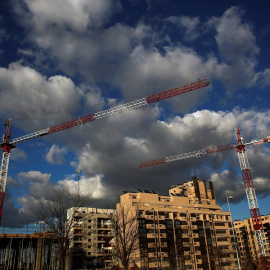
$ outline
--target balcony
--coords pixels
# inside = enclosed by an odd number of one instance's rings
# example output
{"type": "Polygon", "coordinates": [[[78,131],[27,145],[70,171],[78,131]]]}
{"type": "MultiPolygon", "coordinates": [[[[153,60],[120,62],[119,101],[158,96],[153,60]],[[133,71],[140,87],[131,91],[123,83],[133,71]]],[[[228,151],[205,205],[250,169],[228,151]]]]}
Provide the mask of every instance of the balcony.
{"type": "Polygon", "coordinates": [[[100,237],[99,237],[97,241],[99,243],[105,243],[105,239],[100,237]]]}
{"type": "Polygon", "coordinates": [[[229,246],[230,244],[230,242],[226,241],[217,241],[217,246],[229,246]]]}
{"type": "Polygon", "coordinates": [[[106,229],[111,229],[112,228],[110,224],[109,223],[105,224],[107,223],[98,223],[98,228],[101,229],[99,228],[106,229]]]}
{"type": "Polygon", "coordinates": [[[148,254],[148,258],[156,258],[157,256],[156,252],[149,252],[148,254]]]}
{"type": "Polygon", "coordinates": [[[99,235],[101,235],[105,237],[109,236],[113,236],[112,235],[111,231],[100,231],[99,229],[98,234],[99,235]]]}
{"type": "Polygon", "coordinates": [[[74,239],[73,237],[73,242],[82,242],[83,240],[83,238],[81,237],[75,237],[74,239]]]}
{"type": "Polygon", "coordinates": [[[149,264],[149,268],[157,268],[158,267],[158,263],[156,262],[150,262],[149,264]]]}
{"type": "Polygon", "coordinates": [[[153,224],[146,224],[146,228],[149,229],[154,229],[155,225],[153,224]]]}
{"type": "Polygon", "coordinates": [[[169,262],[161,262],[161,267],[169,267],[169,262]]]}

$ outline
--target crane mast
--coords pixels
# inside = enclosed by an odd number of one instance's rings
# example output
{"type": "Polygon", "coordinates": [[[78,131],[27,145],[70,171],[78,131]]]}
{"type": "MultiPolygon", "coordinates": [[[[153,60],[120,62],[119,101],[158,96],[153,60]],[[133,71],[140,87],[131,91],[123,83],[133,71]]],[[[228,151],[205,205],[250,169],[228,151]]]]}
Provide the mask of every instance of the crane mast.
{"type": "Polygon", "coordinates": [[[262,269],[269,269],[268,263],[268,259],[269,253],[267,248],[267,244],[264,231],[258,204],[256,195],[253,181],[247,156],[244,143],[240,133],[240,129],[238,127],[235,132],[236,137],[237,141],[237,152],[240,164],[241,171],[247,198],[249,206],[251,217],[252,223],[259,252],[261,264],[262,269]]]}
{"type": "Polygon", "coordinates": [[[186,159],[196,157],[198,158],[205,155],[236,148],[240,164],[241,171],[245,189],[250,211],[252,223],[260,257],[261,268],[264,270],[269,269],[269,254],[261,217],[257,200],[254,186],[247,156],[245,149],[245,146],[252,145],[258,145],[266,142],[270,143],[270,136],[264,139],[258,140],[254,140],[248,143],[244,143],[243,139],[241,136],[239,127],[235,131],[236,138],[237,140],[237,144],[234,143],[216,146],[181,154],[161,158],[143,162],[140,163],[140,168],[156,165],[162,164],[174,161],[186,159]]]}
{"type": "Polygon", "coordinates": [[[6,185],[8,168],[10,155],[10,149],[14,147],[9,141],[11,138],[11,119],[9,119],[9,120],[5,122],[6,128],[5,134],[4,134],[2,139],[3,141],[3,149],[1,162],[0,173],[0,217],[2,216],[4,199],[5,195],[5,189],[6,185]]]}
{"type": "Polygon", "coordinates": [[[200,79],[192,83],[188,84],[172,89],[157,93],[153,95],[124,104],[105,110],[95,113],[91,114],[60,124],[49,127],[26,135],[13,139],[11,139],[11,121],[10,119],[5,123],[6,127],[6,131],[3,136],[3,140],[0,146],[3,150],[1,163],[0,174],[0,225],[1,223],[5,192],[8,169],[9,160],[10,156],[10,150],[20,143],[25,142],[29,140],[47,135],[61,131],[70,128],[83,124],[107,117],[124,111],[129,110],[153,103],[172,97],[199,89],[211,85],[207,77],[203,79],[200,79]]]}

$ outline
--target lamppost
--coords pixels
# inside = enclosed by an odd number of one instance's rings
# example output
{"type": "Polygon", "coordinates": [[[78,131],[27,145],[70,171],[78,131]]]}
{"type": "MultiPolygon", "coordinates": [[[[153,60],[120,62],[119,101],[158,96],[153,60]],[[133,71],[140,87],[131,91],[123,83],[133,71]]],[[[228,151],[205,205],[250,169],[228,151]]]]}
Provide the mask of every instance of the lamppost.
{"type": "Polygon", "coordinates": [[[241,270],[241,267],[238,253],[238,249],[236,239],[233,225],[231,212],[230,207],[229,200],[234,198],[232,197],[234,196],[228,196],[227,198],[227,202],[228,206],[231,219],[231,225],[233,233],[234,241],[234,245],[236,252],[238,264],[239,270],[241,270]]]}

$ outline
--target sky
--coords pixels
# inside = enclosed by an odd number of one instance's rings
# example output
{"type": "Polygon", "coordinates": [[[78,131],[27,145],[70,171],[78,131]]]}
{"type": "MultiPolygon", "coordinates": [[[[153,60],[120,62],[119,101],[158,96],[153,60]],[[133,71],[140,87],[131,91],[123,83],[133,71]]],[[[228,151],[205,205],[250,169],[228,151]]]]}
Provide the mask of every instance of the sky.
{"type": "MultiPolygon", "coordinates": [[[[270,70],[270,42],[269,1],[263,1],[259,4],[254,1],[233,1],[119,0],[11,0],[0,3],[0,120],[12,119],[12,138],[16,138],[42,129],[135,100],[208,77],[211,85],[201,89],[162,101],[19,144],[11,151],[2,221],[23,225],[34,221],[30,206],[40,198],[47,198],[56,187],[64,187],[72,191],[77,190],[79,180],[79,188],[89,192],[93,198],[93,207],[113,208],[124,190],[133,191],[140,189],[149,189],[165,196],[172,185],[190,181],[195,175],[199,180],[212,181],[216,192],[217,202],[224,210],[228,210],[226,198],[231,195],[235,198],[229,202],[233,219],[244,219],[250,216],[236,150],[229,150],[195,159],[190,159],[139,169],[139,163],[145,161],[230,143],[236,143],[234,130],[239,127],[245,142],[270,136],[269,102],[270,70]]],[[[269,214],[270,195],[269,174],[270,151],[269,143],[246,148],[261,214],[269,214]]],[[[2,125],[0,131],[4,134],[6,126],[2,125]]]]}

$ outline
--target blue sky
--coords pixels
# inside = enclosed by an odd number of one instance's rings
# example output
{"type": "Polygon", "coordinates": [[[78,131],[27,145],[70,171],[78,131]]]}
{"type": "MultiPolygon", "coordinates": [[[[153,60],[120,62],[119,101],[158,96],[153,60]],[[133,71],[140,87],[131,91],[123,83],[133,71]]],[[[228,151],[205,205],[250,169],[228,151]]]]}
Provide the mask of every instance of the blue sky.
{"type": "MultiPolygon", "coordinates": [[[[211,86],[186,94],[60,132],[19,144],[16,149],[12,149],[4,207],[3,220],[24,223],[34,221],[29,209],[36,199],[48,196],[55,187],[63,186],[76,191],[78,177],[77,170],[81,170],[80,187],[92,193],[95,207],[113,207],[123,190],[151,189],[161,194],[167,194],[171,185],[191,180],[193,176],[214,183],[218,203],[227,211],[226,197],[232,195],[231,208],[234,220],[250,217],[236,151],[230,150],[196,159],[192,159],[141,169],[138,164],[144,161],[206,148],[212,146],[236,142],[233,130],[239,127],[246,142],[270,135],[269,102],[270,71],[269,64],[270,26],[267,11],[270,7],[268,2],[259,5],[253,1],[181,1],[137,0],[129,1],[107,0],[47,0],[11,0],[0,4],[0,120],[12,119],[12,134],[14,138],[92,113],[145,97],[152,94],[193,82],[208,76],[211,86]]],[[[260,208],[262,214],[269,214],[269,167],[270,155],[269,144],[246,147],[260,208]]]]}

